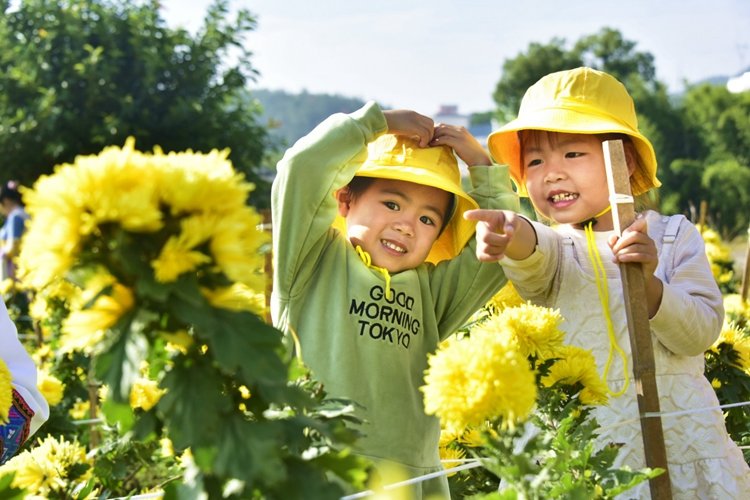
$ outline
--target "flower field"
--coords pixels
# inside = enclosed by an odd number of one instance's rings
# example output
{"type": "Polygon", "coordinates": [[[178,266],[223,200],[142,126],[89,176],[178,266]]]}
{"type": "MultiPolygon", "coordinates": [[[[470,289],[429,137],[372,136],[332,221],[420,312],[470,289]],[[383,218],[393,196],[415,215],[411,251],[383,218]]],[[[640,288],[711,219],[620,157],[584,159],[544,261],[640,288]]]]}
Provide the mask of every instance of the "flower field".
{"type": "MultiPolygon", "coordinates": [[[[4,286],[6,304],[39,369],[39,386],[51,408],[50,419],[13,459],[0,467],[0,498],[197,498],[339,498],[377,487],[366,482],[367,463],[349,452],[358,435],[351,428],[351,402],[326,400],[325,390],[292,354],[280,332],[266,323],[266,258],[271,244],[261,216],[247,204],[255,188],[233,170],[225,152],[142,153],[131,139],[122,147],[112,147],[61,166],[23,193],[30,219],[19,260],[21,287],[4,286]]],[[[609,498],[660,473],[653,470],[630,471],[613,468],[617,447],[596,447],[597,422],[590,418],[591,408],[608,403],[608,391],[590,352],[566,344],[557,311],[525,304],[508,285],[432,356],[423,389],[426,411],[440,417],[444,429],[441,447],[454,497],[517,498],[498,495],[498,489],[527,498],[609,498]]],[[[741,299],[730,251],[710,228],[701,227],[715,276],[725,296],[726,321],[720,338],[705,355],[707,375],[723,404],[750,401],[750,306],[741,299]]],[[[750,447],[750,420],[746,405],[725,409],[727,427],[736,443],[750,447]]],[[[0,361],[0,420],[5,420],[10,402],[10,376],[0,361]]]]}

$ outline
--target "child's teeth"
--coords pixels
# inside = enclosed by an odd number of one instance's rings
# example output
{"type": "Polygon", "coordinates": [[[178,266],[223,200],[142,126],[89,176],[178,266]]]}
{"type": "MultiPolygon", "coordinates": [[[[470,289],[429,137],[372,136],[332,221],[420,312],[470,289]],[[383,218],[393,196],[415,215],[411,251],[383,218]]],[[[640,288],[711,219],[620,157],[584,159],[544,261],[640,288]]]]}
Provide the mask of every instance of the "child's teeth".
{"type": "Polygon", "coordinates": [[[577,198],[577,195],[576,195],[572,193],[559,193],[561,194],[556,194],[552,196],[552,200],[555,202],[562,201],[567,201],[572,200],[577,198]]]}

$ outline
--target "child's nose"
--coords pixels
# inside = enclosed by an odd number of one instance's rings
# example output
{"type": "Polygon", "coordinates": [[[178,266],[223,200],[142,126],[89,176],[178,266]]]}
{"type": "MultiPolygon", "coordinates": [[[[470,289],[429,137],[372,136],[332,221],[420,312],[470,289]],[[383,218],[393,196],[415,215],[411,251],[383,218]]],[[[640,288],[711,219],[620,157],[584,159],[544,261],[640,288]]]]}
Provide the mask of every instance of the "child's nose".
{"type": "Polygon", "coordinates": [[[410,236],[414,235],[414,224],[406,218],[398,219],[394,224],[394,229],[400,233],[406,235],[410,236]]]}
{"type": "Polygon", "coordinates": [[[558,181],[564,178],[564,174],[561,169],[552,163],[547,163],[544,167],[544,178],[545,182],[553,182],[558,181]]]}

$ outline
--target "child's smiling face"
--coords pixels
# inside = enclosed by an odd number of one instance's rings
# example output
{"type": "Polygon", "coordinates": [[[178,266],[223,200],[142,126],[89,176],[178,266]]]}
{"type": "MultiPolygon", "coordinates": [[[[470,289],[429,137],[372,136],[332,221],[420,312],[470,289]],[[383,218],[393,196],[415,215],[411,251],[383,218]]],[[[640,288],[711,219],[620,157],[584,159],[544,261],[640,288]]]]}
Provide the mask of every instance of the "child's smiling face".
{"type": "MultiPolygon", "coordinates": [[[[558,223],[577,225],[598,215],[609,206],[609,196],[601,140],[597,135],[542,132],[525,136],[522,147],[522,163],[527,191],[536,210],[544,216],[558,223]]],[[[611,211],[597,218],[596,230],[611,230],[613,226],[611,211]]]]}
{"type": "Polygon", "coordinates": [[[347,236],[353,245],[359,245],[371,256],[373,265],[387,269],[391,274],[413,268],[424,262],[446,221],[451,195],[447,192],[437,188],[399,180],[376,179],[363,192],[352,198],[345,189],[338,194],[339,213],[346,218],[347,228],[347,236]]]}

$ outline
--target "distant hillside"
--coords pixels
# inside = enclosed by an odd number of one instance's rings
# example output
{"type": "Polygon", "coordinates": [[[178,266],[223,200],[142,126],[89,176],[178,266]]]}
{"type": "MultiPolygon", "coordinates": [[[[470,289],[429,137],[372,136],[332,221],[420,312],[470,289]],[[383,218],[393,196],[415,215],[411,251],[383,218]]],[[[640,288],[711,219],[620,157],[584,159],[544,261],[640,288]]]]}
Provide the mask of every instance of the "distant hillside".
{"type": "Polygon", "coordinates": [[[326,94],[312,94],[305,91],[299,94],[293,94],[279,90],[258,89],[251,91],[251,95],[260,102],[264,110],[261,121],[271,124],[270,131],[273,137],[280,141],[282,147],[293,144],[296,140],[305,135],[319,123],[332,114],[339,112],[350,113],[364,105],[365,101],[355,98],[326,94]]]}

